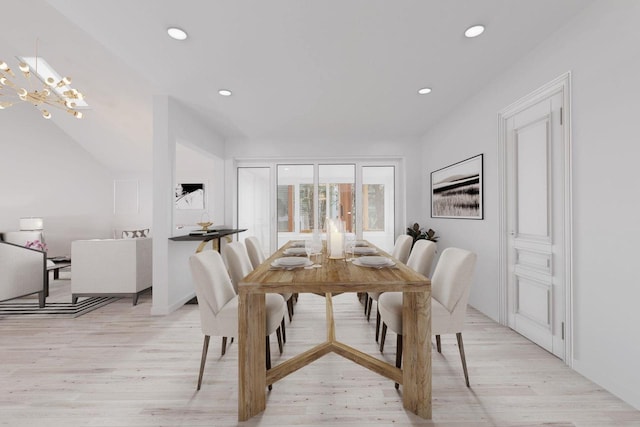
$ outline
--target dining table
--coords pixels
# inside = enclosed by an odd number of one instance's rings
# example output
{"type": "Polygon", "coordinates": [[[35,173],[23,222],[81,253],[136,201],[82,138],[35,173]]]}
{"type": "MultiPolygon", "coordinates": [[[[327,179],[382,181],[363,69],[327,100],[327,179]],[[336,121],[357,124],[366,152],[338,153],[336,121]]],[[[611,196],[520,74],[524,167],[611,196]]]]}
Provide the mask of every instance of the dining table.
{"type": "MultiPolygon", "coordinates": [[[[425,419],[432,419],[431,386],[431,284],[429,279],[411,269],[385,252],[377,248],[377,255],[386,257],[394,261],[382,267],[363,266],[351,259],[332,259],[327,254],[325,245],[315,264],[294,268],[280,265],[277,260],[285,256],[287,249],[300,245],[294,241],[289,241],[239,283],[238,356],[239,372],[238,419],[243,422],[257,415],[266,409],[267,386],[276,382],[327,354],[334,353],[373,371],[402,386],[402,399],[404,408],[425,419]],[[376,292],[403,292],[402,318],[403,322],[403,362],[400,368],[336,340],[332,295],[349,292],[353,293],[376,292]],[[312,293],[324,295],[326,300],[326,341],[267,370],[265,350],[265,297],[266,293],[312,293]]],[[[375,248],[371,243],[364,243],[375,248]]]]}

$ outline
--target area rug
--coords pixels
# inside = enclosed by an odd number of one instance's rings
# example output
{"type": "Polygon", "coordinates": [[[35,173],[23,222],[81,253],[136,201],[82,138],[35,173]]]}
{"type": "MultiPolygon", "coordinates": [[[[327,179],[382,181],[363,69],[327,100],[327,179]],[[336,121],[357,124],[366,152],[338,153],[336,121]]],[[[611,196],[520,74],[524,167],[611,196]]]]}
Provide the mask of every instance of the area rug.
{"type": "Polygon", "coordinates": [[[47,302],[44,308],[40,308],[37,301],[31,302],[22,302],[8,301],[0,303],[0,317],[19,315],[28,316],[36,318],[75,318],[104,306],[119,299],[118,297],[90,297],[85,299],[81,299],[75,304],[68,302],[47,302]]]}

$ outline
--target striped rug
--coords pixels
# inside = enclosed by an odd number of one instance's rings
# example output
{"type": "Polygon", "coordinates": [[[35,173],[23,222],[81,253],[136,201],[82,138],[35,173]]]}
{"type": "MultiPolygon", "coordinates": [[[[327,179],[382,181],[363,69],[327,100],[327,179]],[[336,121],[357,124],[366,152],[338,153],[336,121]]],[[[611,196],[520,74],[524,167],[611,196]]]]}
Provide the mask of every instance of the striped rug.
{"type": "Polygon", "coordinates": [[[0,317],[16,315],[25,315],[36,318],[75,318],[120,299],[117,297],[88,297],[90,298],[79,299],[75,305],[70,302],[47,302],[44,308],[40,308],[38,302],[22,302],[8,301],[0,303],[0,317]]]}

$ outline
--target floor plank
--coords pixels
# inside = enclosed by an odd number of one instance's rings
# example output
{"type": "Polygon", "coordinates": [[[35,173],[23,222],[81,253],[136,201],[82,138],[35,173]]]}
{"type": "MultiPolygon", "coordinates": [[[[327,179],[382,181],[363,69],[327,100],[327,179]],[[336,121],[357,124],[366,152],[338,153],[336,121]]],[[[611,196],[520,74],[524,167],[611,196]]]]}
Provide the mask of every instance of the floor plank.
{"type": "MultiPolygon", "coordinates": [[[[197,305],[187,305],[167,316],[150,316],[151,296],[145,293],[136,307],[127,298],[75,319],[30,319],[17,316],[0,320],[0,425],[17,426],[259,426],[360,426],[364,425],[431,426],[640,426],[640,413],[567,367],[559,360],[542,349],[470,308],[464,337],[471,388],[466,388],[454,335],[442,337],[443,354],[433,353],[433,421],[425,421],[402,409],[401,389],[396,392],[393,383],[337,355],[328,355],[276,383],[267,397],[267,408],[264,413],[244,423],[237,423],[237,344],[233,342],[224,357],[220,357],[220,339],[213,337],[201,390],[196,392],[202,338],[197,305]]],[[[333,297],[337,339],[388,362],[394,363],[395,335],[389,333],[384,354],[380,354],[374,339],[375,321],[366,322],[361,305],[353,293],[333,297]]],[[[324,297],[301,293],[292,323],[287,325],[287,341],[283,355],[279,355],[272,337],[272,363],[277,364],[326,340],[324,297]]],[[[62,272],[61,279],[52,282],[52,299],[69,292],[69,282],[62,272]]]]}

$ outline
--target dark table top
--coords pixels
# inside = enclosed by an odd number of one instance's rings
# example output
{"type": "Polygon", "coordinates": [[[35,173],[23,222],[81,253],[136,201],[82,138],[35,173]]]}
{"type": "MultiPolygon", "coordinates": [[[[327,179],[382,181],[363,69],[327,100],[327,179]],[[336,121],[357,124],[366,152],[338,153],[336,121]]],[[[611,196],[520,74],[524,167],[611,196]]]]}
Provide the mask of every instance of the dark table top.
{"type": "Polygon", "coordinates": [[[169,240],[176,241],[206,241],[214,239],[218,239],[221,237],[238,233],[246,231],[247,229],[216,228],[215,228],[204,234],[189,234],[187,235],[170,237],[169,240]]]}

